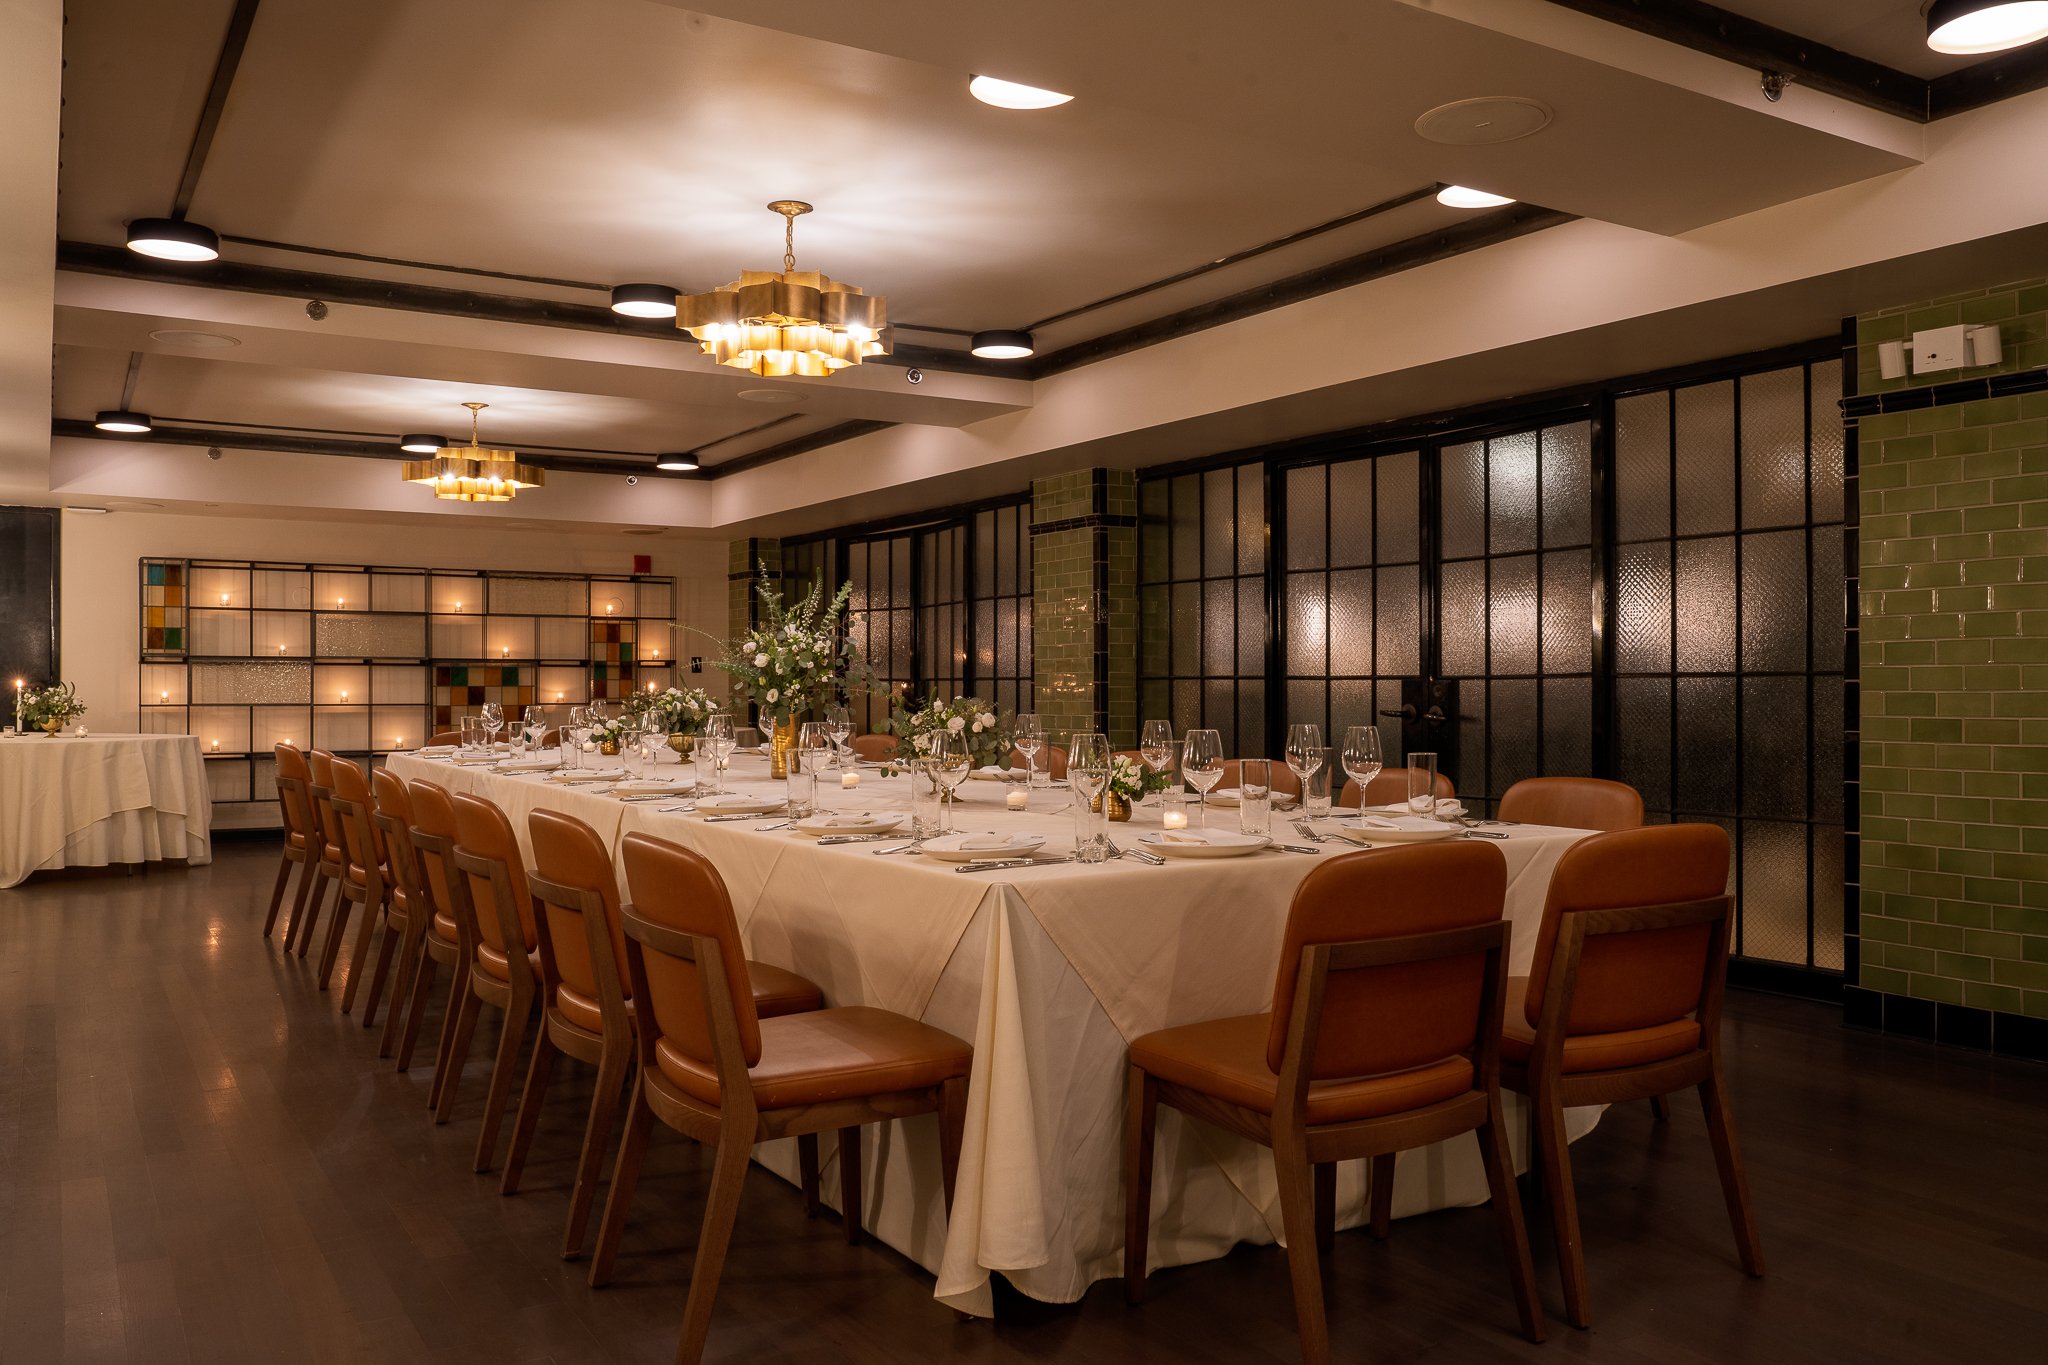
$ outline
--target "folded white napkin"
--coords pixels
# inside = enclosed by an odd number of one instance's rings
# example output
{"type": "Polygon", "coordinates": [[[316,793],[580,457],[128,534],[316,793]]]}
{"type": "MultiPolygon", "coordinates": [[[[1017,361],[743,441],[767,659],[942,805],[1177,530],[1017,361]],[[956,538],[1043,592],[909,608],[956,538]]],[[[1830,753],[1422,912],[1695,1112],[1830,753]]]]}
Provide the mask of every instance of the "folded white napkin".
{"type": "Polygon", "coordinates": [[[458,746],[448,745],[439,745],[437,746],[423,746],[413,752],[424,755],[437,755],[454,753],[458,746]]]}
{"type": "Polygon", "coordinates": [[[861,827],[887,817],[876,813],[841,813],[822,817],[807,822],[814,827],[827,828],[861,827]]]}
{"type": "Polygon", "coordinates": [[[1444,828],[1444,822],[1428,817],[1403,814],[1394,816],[1366,815],[1361,823],[1368,830],[1373,829],[1425,831],[1444,828]]]}
{"type": "Polygon", "coordinates": [[[458,765],[467,766],[487,765],[496,763],[498,759],[496,755],[488,753],[472,753],[468,754],[456,754],[452,761],[458,765]]]}
{"type": "Polygon", "coordinates": [[[999,850],[1011,848],[1016,836],[1009,834],[981,834],[962,837],[959,847],[964,851],[999,850]]]}
{"type": "Polygon", "coordinates": [[[1206,846],[1211,842],[1208,836],[1198,832],[1162,831],[1160,842],[1206,846]]]}
{"type": "Polygon", "coordinates": [[[500,765],[499,771],[507,773],[527,773],[552,771],[560,766],[559,759],[522,759],[506,761],[500,765]]]}
{"type": "Polygon", "coordinates": [[[584,769],[566,771],[560,770],[549,772],[547,780],[566,783],[613,781],[619,780],[622,775],[619,771],[602,772],[584,769]]]}

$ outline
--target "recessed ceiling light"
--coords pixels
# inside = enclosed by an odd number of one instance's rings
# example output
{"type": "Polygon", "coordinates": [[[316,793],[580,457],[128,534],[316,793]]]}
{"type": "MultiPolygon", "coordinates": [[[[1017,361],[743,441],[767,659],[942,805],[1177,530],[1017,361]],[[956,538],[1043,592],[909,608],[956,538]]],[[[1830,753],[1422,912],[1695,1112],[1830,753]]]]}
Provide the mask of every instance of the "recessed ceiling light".
{"type": "Polygon", "coordinates": [[[1518,202],[1512,198],[1458,185],[1446,185],[1439,190],[1436,197],[1439,203],[1447,207],[1461,209],[1473,209],[1497,207],[1518,202]]]}
{"type": "Polygon", "coordinates": [[[1426,140],[1447,145],[1487,145],[1512,141],[1540,131],[1552,121],[1555,112],[1541,101],[1524,97],[1496,96],[1454,101],[1427,111],[1415,123],[1415,131],[1426,140]]]}
{"type": "Polygon", "coordinates": [[[1980,54],[2010,49],[2048,37],[2048,0],[1936,0],[1926,10],[1927,45],[1935,51],[1947,54],[1980,54]]]}
{"type": "Polygon", "coordinates": [[[239,338],[222,334],[190,330],[163,329],[149,332],[150,338],[165,344],[181,346],[196,349],[224,349],[237,347],[242,344],[239,338]]]}
{"type": "Polygon", "coordinates": [[[657,457],[655,467],[659,470],[675,472],[689,472],[698,470],[701,464],[693,453],[680,452],[663,454],[657,457]]]}
{"type": "Polygon", "coordinates": [[[766,387],[758,387],[739,390],[736,396],[741,400],[764,405],[777,405],[792,404],[799,401],[799,394],[786,389],[766,387]]]}
{"type": "Polygon", "coordinates": [[[977,74],[970,80],[969,91],[977,100],[995,107],[1017,110],[1038,110],[1060,106],[1073,100],[1072,95],[977,74]]]}
{"type": "Polygon", "coordinates": [[[80,505],[66,505],[63,510],[75,513],[93,515],[103,515],[108,513],[110,509],[103,507],[80,505]]]}
{"type": "Polygon", "coordinates": [[[420,433],[404,434],[399,441],[400,450],[412,453],[433,454],[449,445],[448,439],[443,435],[420,433]]]}
{"type": "Polygon", "coordinates": [[[611,291],[610,309],[620,315],[645,319],[673,318],[677,311],[677,290],[656,283],[630,283],[616,286],[611,291]]]}
{"type": "Polygon", "coordinates": [[[988,330],[973,334],[970,349],[974,356],[985,359],[1008,360],[1025,358],[1035,354],[1032,333],[1020,330],[988,330]]]}
{"type": "Polygon", "coordinates": [[[174,218],[140,218],[127,223],[126,245],[130,250],[153,258],[182,262],[203,262],[217,259],[219,255],[219,239],[217,233],[201,225],[174,218]]]}
{"type": "Polygon", "coordinates": [[[148,433],[152,430],[150,418],[145,414],[124,410],[106,410],[98,413],[93,424],[98,429],[110,432],[134,434],[148,433]]]}

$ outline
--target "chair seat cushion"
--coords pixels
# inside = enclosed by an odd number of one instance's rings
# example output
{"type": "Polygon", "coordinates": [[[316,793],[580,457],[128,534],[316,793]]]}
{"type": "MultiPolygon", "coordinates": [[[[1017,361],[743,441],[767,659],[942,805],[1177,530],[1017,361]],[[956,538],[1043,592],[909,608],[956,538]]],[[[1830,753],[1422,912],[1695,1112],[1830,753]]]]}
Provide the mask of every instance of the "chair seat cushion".
{"type": "MultiPolygon", "coordinates": [[[[763,1111],[920,1089],[968,1076],[973,1048],[955,1036],[895,1012],[858,1006],[827,1009],[760,1019],[761,1061],[749,1071],[757,1104],[763,1111]]],[[[656,1061],[661,1072],[685,1093],[705,1103],[718,1103],[719,1087],[714,1067],[689,1057],[665,1037],[656,1042],[656,1061]]]]}
{"type": "Polygon", "coordinates": [[[438,911],[434,915],[432,927],[434,935],[450,945],[459,943],[459,930],[456,922],[450,914],[438,911]]]}
{"type": "Polygon", "coordinates": [[[302,832],[288,831],[286,837],[288,847],[297,850],[304,850],[307,844],[306,836],[302,832]]]}
{"type": "MultiPolygon", "coordinates": [[[[747,965],[757,1016],[762,1019],[824,1008],[821,989],[806,978],[782,968],[749,960],[747,965]]],[[[558,986],[556,1004],[563,1017],[574,1025],[594,1033],[603,1033],[603,1022],[599,1002],[565,983],[558,986]]],[[[627,999],[627,1010],[632,1012],[632,1001],[627,999]]]]}
{"type": "MultiPolygon", "coordinates": [[[[1700,1045],[1700,1030],[1696,1019],[1687,1018],[1641,1029],[1568,1036],[1563,1045],[1561,1068],[1564,1073],[1587,1073],[1647,1064],[1690,1053],[1700,1045]]],[[[1535,1030],[1528,1022],[1524,1005],[1529,978],[1511,977],[1506,991],[1500,1056],[1507,1062],[1527,1064],[1533,1053],[1535,1030]]]]}
{"type": "MultiPolygon", "coordinates": [[[[477,946],[477,960],[486,972],[502,981],[510,981],[508,971],[509,961],[506,955],[485,943],[479,942],[477,946]]],[[[537,979],[539,971],[539,954],[535,949],[527,954],[529,968],[537,979]]]]}
{"type": "MultiPolygon", "coordinates": [[[[1274,1112],[1279,1077],[1265,1063],[1271,1016],[1265,1013],[1199,1022],[1144,1035],[1130,1045],[1130,1061],[1157,1078],[1193,1089],[1259,1113],[1274,1112]]],[[[1306,1106],[1307,1123],[1321,1124],[1376,1117],[1429,1106],[1467,1093],[1474,1085],[1473,1067],[1467,1057],[1458,1056],[1391,1074],[1311,1083],[1306,1106]]]]}

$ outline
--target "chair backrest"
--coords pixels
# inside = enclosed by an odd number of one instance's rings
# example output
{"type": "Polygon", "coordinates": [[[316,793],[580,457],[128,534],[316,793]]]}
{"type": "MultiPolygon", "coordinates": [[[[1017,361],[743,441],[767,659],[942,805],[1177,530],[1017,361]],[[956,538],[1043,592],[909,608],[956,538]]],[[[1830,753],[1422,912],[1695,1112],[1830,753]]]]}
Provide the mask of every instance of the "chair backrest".
{"type": "Polygon", "coordinates": [[[460,730],[449,730],[435,732],[427,741],[427,747],[438,747],[459,745],[462,737],[460,730]]]}
{"type": "Polygon", "coordinates": [[[349,865],[362,873],[366,880],[378,870],[384,860],[380,844],[372,827],[370,787],[359,765],[350,760],[336,758],[329,764],[332,780],[330,806],[334,809],[340,828],[345,856],[349,865]]]}
{"type": "Polygon", "coordinates": [[[1676,824],[1591,835],[1566,848],[1551,876],[1523,1008],[1530,1024],[1541,1024],[1547,986],[1559,963],[1558,945],[1567,917],[1577,913],[1673,906],[1720,900],[1723,908],[1718,921],[1602,932],[1582,943],[1563,1024],[1567,1034],[1601,1033],[1652,1027],[1681,1019],[1702,1007],[1714,959],[1725,956],[1730,845],[1726,832],[1713,824],[1676,824]]]}
{"type": "MultiPolygon", "coordinates": [[[[1270,761],[1269,780],[1272,791],[1300,797],[1302,792],[1302,781],[1282,759],[1275,759],[1270,761]]],[[[1240,758],[1226,761],[1218,788],[1235,788],[1241,786],[1240,758]]]]}
{"type": "Polygon", "coordinates": [[[760,1061],[762,1043],[743,949],[726,886],[715,867],[698,853],[642,833],[627,834],[620,843],[631,903],[623,912],[633,990],[638,1000],[643,1060],[661,1037],[702,1065],[717,1064],[704,976],[696,960],[679,956],[646,943],[636,931],[635,918],[716,945],[743,1058],[749,1068],[760,1061]]]}
{"type": "Polygon", "coordinates": [[[899,747],[899,740],[895,735],[875,734],[856,735],[848,741],[848,745],[858,758],[870,761],[882,761],[895,757],[899,747]]]}
{"type": "Polygon", "coordinates": [[[281,815],[286,833],[302,835],[308,844],[312,844],[313,822],[310,801],[311,772],[304,754],[294,746],[284,743],[274,744],[275,772],[281,815]]]}
{"type": "Polygon", "coordinates": [[[1501,796],[1496,813],[1501,819],[1522,823],[1609,832],[1640,828],[1644,821],[1644,805],[1639,791],[1624,783],[1594,778],[1560,776],[1528,778],[1514,784],[1501,796]]]}
{"type": "Polygon", "coordinates": [[[528,878],[530,894],[537,907],[536,919],[544,978],[550,986],[563,983],[576,993],[606,1004],[605,979],[608,975],[622,1002],[629,997],[620,898],[611,855],[597,831],[577,818],[548,809],[536,809],[528,816],[533,865],[528,878]],[[594,895],[599,922],[594,924],[583,909],[594,895]]]}
{"type": "Polygon", "coordinates": [[[482,941],[493,949],[510,957],[532,950],[536,945],[534,914],[528,890],[525,864],[512,827],[501,808],[487,799],[468,793],[457,793],[452,802],[456,828],[456,866],[464,877],[482,941]],[[511,940],[515,930],[519,937],[516,943],[511,940]]]}
{"type": "Polygon", "coordinates": [[[339,820],[332,808],[334,754],[315,747],[307,756],[311,779],[309,790],[310,806],[320,839],[333,859],[345,857],[344,840],[339,820]]]}
{"type": "Polygon", "coordinates": [[[421,871],[411,835],[413,816],[412,804],[405,781],[387,768],[380,768],[372,773],[371,786],[376,810],[372,820],[382,839],[391,876],[408,912],[415,913],[427,910],[426,898],[421,894],[421,871]]]}
{"type": "MultiPolygon", "coordinates": [[[[1289,913],[1275,987],[1266,1061],[1277,1074],[1282,1071],[1306,948],[1330,944],[1358,944],[1501,924],[1506,884],[1506,860],[1490,842],[1450,841],[1342,855],[1316,867],[1296,890],[1289,913]]],[[[1490,1034],[1497,1015],[1487,1015],[1489,971],[1504,980],[1504,935],[1490,963],[1483,947],[1466,946],[1450,955],[1350,967],[1332,966],[1325,981],[1307,1069],[1312,1080],[1374,1075],[1432,1063],[1472,1049],[1481,1034],[1490,1034]]]]}
{"type": "MultiPolygon", "coordinates": [[[[1373,777],[1361,793],[1360,783],[1348,778],[1337,803],[1340,807],[1383,806],[1406,801],[1409,768],[1397,767],[1384,770],[1373,777]]],[[[1448,777],[1439,770],[1434,783],[1435,794],[1441,799],[1456,798],[1455,787],[1448,777]]]]}
{"type": "MultiPolygon", "coordinates": [[[[1036,756],[1040,770],[1047,772],[1054,781],[1061,780],[1067,777],[1069,756],[1066,748],[1046,743],[1038,752],[1036,756]]],[[[1011,766],[1022,769],[1027,765],[1025,755],[1019,750],[1013,749],[1010,759],[1011,766]]]]}
{"type": "Polygon", "coordinates": [[[451,794],[445,788],[431,781],[415,780],[408,785],[413,813],[412,828],[413,842],[425,875],[423,883],[438,911],[461,923],[467,898],[457,899],[463,889],[461,879],[452,862],[458,832],[451,794]]]}

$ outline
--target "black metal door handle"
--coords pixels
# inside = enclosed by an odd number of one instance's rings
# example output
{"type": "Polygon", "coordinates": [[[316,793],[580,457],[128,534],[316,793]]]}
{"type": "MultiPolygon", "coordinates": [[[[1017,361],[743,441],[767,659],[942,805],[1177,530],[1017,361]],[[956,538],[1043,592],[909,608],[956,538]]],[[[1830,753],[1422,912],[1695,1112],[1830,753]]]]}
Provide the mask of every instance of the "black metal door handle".
{"type": "Polygon", "coordinates": [[[1381,717],[1399,719],[1407,723],[1413,723],[1417,715],[1415,707],[1411,704],[1405,704],[1398,710],[1382,710],[1378,712],[1381,717]]]}

